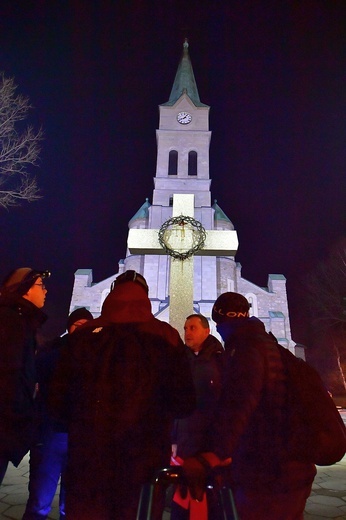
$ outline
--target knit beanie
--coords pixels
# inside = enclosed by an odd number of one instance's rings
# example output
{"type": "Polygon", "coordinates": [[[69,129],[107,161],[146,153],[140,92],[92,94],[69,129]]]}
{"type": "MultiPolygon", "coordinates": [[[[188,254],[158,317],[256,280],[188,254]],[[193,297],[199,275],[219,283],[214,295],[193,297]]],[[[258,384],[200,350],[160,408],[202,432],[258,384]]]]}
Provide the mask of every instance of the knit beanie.
{"type": "Polygon", "coordinates": [[[18,296],[22,296],[27,293],[32,286],[38,278],[42,278],[42,279],[50,277],[51,273],[48,271],[39,271],[31,268],[25,267],[23,268],[19,268],[12,271],[6,276],[2,283],[0,290],[1,295],[9,294],[13,294],[18,296]]]}
{"type": "Polygon", "coordinates": [[[230,320],[240,318],[249,318],[249,313],[250,305],[246,298],[242,295],[234,292],[226,292],[219,296],[215,302],[212,311],[212,319],[218,324],[230,320]]]}
{"type": "Polygon", "coordinates": [[[66,326],[67,331],[69,331],[70,327],[75,323],[80,320],[84,319],[89,321],[93,319],[93,315],[84,307],[81,307],[76,309],[69,315],[66,326]]]}
{"type": "Polygon", "coordinates": [[[144,277],[139,273],[133,270],[130,270],[126,271],[117,277],[112,284],[111,290],[112,290],[117,286],[124,283],[129,282],[134,282],[139,284],[141,285],[148,295],[149,289],[147,283],[144,277]]]}

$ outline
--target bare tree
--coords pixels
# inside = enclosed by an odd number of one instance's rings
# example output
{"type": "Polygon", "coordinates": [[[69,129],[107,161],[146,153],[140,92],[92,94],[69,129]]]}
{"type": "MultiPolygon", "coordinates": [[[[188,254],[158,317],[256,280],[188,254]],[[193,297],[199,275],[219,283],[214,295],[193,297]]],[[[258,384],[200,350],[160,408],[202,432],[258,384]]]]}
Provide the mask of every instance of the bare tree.
{"type": "Polygon", "coordinates": [[[24,121],[32,107],[27,97],[16,93],[16,86],[13,78],[8,78],[0,72],[0,206],[6,208],[17,205],[24,201],[33,201],[40,198],[36,178],[28,172],[28,167],[37,165],[40,151],[40,142],[42,138],[42,130],[36,131],[30,126],[25,126],[24,121]]]}
{"type": "Polygon", "coordinates": [[[332,248],[329,256],[324,262],[320,263],[314,271],[310,273],[306,280],[305,288],[310,317],[312,340],[319,352],[315,353],[315,357],[320,359],[320,369],[329,381],[331,388],[342,388],[344,393],[346,389],[346,264],[346,238],[344,237],[332,248]]]}
{"type": "Polygon", "coordinates": [[[312,323],[319,331],[338,330],[344,333],[346,332],[346,238],[342,238],[331,251],[327,260],[319,264],[315,270],[308,275],[306,283],[307,295],[312,318],[312,323]]]}

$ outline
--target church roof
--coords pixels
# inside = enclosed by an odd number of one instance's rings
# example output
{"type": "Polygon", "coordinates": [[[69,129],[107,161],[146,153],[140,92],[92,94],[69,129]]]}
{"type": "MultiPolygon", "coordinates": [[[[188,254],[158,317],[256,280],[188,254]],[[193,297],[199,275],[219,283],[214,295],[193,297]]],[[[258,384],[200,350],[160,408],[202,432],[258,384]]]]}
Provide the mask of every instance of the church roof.
{"type": "Polygon", "coordinates": [[[275,280],[286,280],[286,277],[284,275],[280,274],[270,274],[268,275],[270,279],[275,280]]]}
{"type": "Polygon", "coordinates": [[[131,222],[138,219],[144,219],[148,218],[149,214],[148,210],[151,205],[148,198],[147,197],[145,203],[141,206],[134,216],[131,218],[129,222],[131,222]]]}
{"type": "Polygon", "coordinates": [[[284,319],[284,314],[280,311],[267,311],[269,312],[269,316],[274,319],[277,318],[284,319]]]}
{"type": "Polygon", "coordinates": [[[214,216],[214,220],[224,220],[228,222],[232,222],[230,220],[220,207],[218,206],[216,198],[212,207],[214,210],[215,211],[214,216]]]}
{"type": "Polygon", "coordinates": [[[168,102],[162,104],[165,106],[173,106],[184,93],[189,97],[196,107],[207,107],[208,105],[203,104],[200,99],[188,50],[189,45],[186,38],[183,47],[183,52],[177,71],[171,92],[168,102]]]}

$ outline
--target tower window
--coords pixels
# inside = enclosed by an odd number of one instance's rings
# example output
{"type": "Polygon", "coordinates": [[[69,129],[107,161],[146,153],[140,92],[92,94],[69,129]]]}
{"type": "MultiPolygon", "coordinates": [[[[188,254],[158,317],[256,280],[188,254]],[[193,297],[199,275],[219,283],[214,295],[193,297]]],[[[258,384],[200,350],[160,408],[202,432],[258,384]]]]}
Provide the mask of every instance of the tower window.
{"type": "Polygon", "coordinates": [[[168,175],[177,175],[178,156],[178,152],[175,150],[171,150],[169,153],[168,173],[168,175]]]}
{"type": "Polygon", "coordinates": [[[188,157],[188,175],[191,176],[197,175],[197,152],[193,151],[190,151],[188,157]]]}

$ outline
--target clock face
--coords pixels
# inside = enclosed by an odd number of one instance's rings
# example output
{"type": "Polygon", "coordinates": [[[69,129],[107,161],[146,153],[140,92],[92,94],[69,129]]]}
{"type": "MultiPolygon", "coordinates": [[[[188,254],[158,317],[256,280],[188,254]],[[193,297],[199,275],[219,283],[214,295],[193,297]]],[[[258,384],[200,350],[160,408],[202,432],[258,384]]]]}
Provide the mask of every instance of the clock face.
{"type": "Polygon", "coordinates": [[[192,116],[187,112],[179,112],[177,116],[177,121],[181,124],[188,124],[191,122],[192,118],[192,116]]]}

